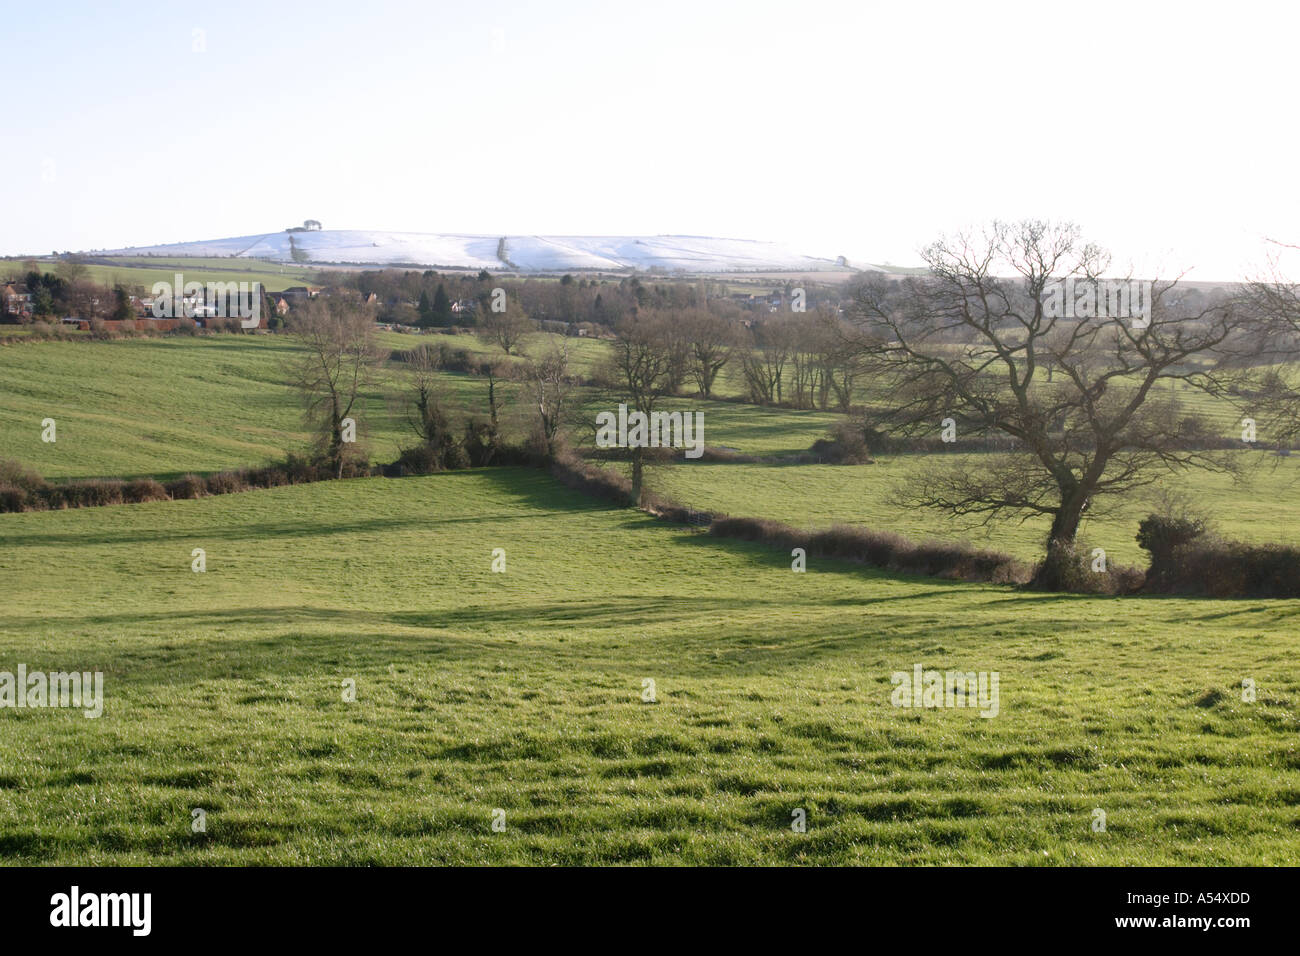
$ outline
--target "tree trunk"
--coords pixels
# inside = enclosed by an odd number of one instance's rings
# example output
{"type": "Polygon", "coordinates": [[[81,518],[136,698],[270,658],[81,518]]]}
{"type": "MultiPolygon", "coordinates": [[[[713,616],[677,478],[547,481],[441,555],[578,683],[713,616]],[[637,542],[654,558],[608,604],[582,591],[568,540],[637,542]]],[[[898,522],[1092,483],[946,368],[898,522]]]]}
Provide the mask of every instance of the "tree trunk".
{"type": "Polygon", "coordinates": [[[1033,583],[1036,587],[1047,590],[1068,590],[1073,571],[1075,540],[1088,494],[1082,489],[1077,487],[1062,495],[1062,502],[1054,517],[1046,542],[1046,554],[1036,573],[1033,583]]]}
{"type": "Polygon", "coordinates": [[[1072,546],[1074,542],[1082,515],[1083,505],[1087,497],[1076,491],[1069,498],[1065,499],[1054,517],[1048,536],[1047,543],[1048,547],[1059,546],[1072,546]]]}
{"type": "Polygon", "coordinates": [[[639,506],[641,502],[641,498],[643,475],[643,449],[639,446],[633,449],[632,466],[632,491],[635,505],[639,506]]]}

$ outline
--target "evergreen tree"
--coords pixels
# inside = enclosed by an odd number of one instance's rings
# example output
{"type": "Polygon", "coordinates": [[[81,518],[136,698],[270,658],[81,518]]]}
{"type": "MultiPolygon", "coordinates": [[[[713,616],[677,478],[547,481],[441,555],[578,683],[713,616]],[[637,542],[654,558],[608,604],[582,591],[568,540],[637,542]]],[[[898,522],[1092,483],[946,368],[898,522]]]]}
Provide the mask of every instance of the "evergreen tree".
{"type": "Polygon", "coordinates": [[[443,284],[439,283],[435,291],[432,308],[434,323],[440,326],[447,326],[452,324],[453,314],[451,310],[451,303],[443,284]]]}

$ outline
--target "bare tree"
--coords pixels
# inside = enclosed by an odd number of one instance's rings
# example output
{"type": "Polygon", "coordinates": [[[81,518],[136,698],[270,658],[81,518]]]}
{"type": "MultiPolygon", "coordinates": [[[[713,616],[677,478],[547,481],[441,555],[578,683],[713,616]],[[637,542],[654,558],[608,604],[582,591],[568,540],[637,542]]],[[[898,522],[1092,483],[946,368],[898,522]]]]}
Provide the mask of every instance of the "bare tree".
{"type": "Polygon", "coordinates": [[[524,377],[537,412],[539,429],[548,457],[555,458],[559,432],[569,411],[574,385],[569,373],[568,340],[562,336],[553,336],[545,353],[527,364],[524,370],[524,377]]]}
{"type": "MultiPolygon", "coordinates": [[[[669,316],[644,309],[629,315],[618,325],[608,358],[600,373],[609,393],[650,419],[655,407],[663,397],[670,394],[673,382],[674,353],[669,316]]],[[[644,447],[631,448],[633,497],[639,504],[643,487],[644,447]]]]}
{"type": "Polygon", "coordinates": [[[846,413],[850,412],[858,383],[864,371],[862,357],[854,342],[851,329],[833,308],[824,305],[811,312],[804,314],[796,325],[798,355],[794,360],[809,366],[803,374],[807,381],[808,398],[798,401],[801,407],[815,407],[825,410],[830,409],[833,398],[836,409],[846,413]]]}
{"type": "Polygon", "coordinates": [[[350,457],[344,421],[352,417],[363,389],[372,384],[374,372],[382,358],[374,340],[374,318],[371,310],[354,299],[331,296],[311,299],[292,313],[289,330],[295,334],[302,348],[301,354],[290,362],[293,382],[302,393],[308,421],[317,435],[318,452],[337,477],[342,477],[345,461],[350,457]]]}
{"type": "Polygon", "coordinates": [[[786,317],[776,317],[754,323],[751,332],[751,344],[744,350],[742,365],[751,400],[755,403],[765,405],[778,404],[783,402],[785,371],[791,355],[791,338],[786,317]]]}
{"type": "Polygon", "coordinates": [[[734,320],[705,307],[688,310],[679,320],[689,349],[688,366],[689,374],[696,384],[700,395],[706,398],[711,397],[713,386],[719,373],[732,356],[739,338],[734,320]]]}
{"type": "MultiPolygon", "coordinates": [[[[1162,382],[1217,391],[1223,381],[1215,376],[1234,360],[1244,324],[1239,310],[1221,302],[1188,309],[1174,283],[1151,282],[1145,316],[1065,315],[1051,304],[1061,279],[1097,282],[1109,263],[1102,251],[1081,241],[1076,227],[1028,221],[1013,225],[995,223],[981,236],[936,242],[923,253],[931,274],[900,282],[872,276],[852,293],[857,345],[865,367],[880,378],[886,403],[874,420],[881,429],[904,435],[934,434],[944,419],[966,436],[1000,434],[1015,440],[1015,452],[965,460],[956,468],[928,470],[905,494],[910,501],[958,516],[1051,518],[1047,554],[1071,551],[1082,515],[1100,497],[1117,495],[1155,481],[1167,468],[1231,469],[1231,459],[1197,448],[1192,421],[1178,418],[1162,382]],[[1049,384],[1040,373],[1048,361],[1057,373],[1049,384]]],[[[1039,585],[1057,586],[1051,559],[1040,570],[1039,585]]]]}
{"type": "Polygon", "coordinates": [[[448,400],[445,387],[439,373],[439,363],[435,352],[425,345],[406,353],[406,365],[410,373],[410,389],[407,400],[406,417],[408,424],[424,445],[432,451],[440,467],[445,467],[451,449],[456,442],[451,418],[447,410],[448,400]]]}
{"type": "Polygon", "coordinates": [[[528,337],[537,331],[537,325],[525,312],[516,299],[506,299],[503,310],[496,311],[491,307],[495,304],[489,299],[480,306],[477,332],[478,338],[486,344],[499,346],[507,355],[522,354],[524,345],[528,337]]]}
{"type": "MultiPolygon", "coordinates": [[[[1254,367],[1238,384],[1237,392],[1247,398],[1248,416],[1256,420],[1259,431],[1273,443],[1287,446],[1300,440],[1300,382],[1291,366],[1300,359],[1300,286],[1284,275],[1276,257],[1270,260],[1266,274],[1246,284],[1236,294],[1236,304],[1254,319],[1254,334],[1249,351],[1254,367]]],[[[1300,250],[1299,246],[1274,241],[1279,249],[1300,250]]]]}

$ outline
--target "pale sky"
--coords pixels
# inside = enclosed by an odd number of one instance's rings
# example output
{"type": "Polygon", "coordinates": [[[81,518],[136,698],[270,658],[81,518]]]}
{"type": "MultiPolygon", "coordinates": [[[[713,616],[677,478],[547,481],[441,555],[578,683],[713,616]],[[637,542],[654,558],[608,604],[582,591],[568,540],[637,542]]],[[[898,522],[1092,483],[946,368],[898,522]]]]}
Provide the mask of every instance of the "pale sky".
{"type": "Polygon", "coordinates": [[[1266,260],[1265,236],[1300,243],[1300,200],[1297,196],[1297,7],[1282,3],[937,3],[564,0],[560,2],[168,2],[120,4],[47,2],[10,5],[0,26],[7,121],[1,160],[0,255],[117,247],[271,232],[313,217],[329,228],[506,234],[638,235],[672,233],[777,240],[808,254],[911,265],[927,240],[995,217],[1068,219],[1142,273],[1218,280],[1252,273],[1266,260]]]}

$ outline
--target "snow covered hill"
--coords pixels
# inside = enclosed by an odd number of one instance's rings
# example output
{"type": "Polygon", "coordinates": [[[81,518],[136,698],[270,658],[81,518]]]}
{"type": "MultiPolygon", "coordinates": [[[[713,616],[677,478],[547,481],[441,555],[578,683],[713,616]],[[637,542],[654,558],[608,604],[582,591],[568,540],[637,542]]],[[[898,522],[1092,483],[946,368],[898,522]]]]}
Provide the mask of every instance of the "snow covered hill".
{"type": "Polygon", "coordinates": [[[493,236],[349,230],[321,230],[273,233],[104,251],[98,254],[203,257],[239,257],[292,261],[291,241],[310,262],[375,265],[413,264],[432,267],[549,272],[571,270],[623,271],[657,269],[698,273],[835,270],[844,269],[833,260],[805,256],[775,242],[681,236],[623,237],[552,236],[493,236]]]}

